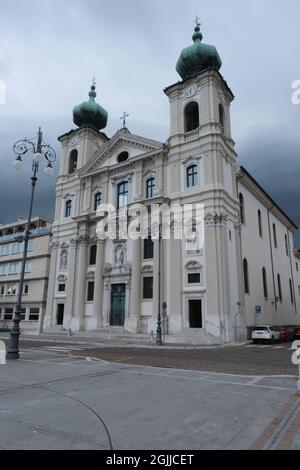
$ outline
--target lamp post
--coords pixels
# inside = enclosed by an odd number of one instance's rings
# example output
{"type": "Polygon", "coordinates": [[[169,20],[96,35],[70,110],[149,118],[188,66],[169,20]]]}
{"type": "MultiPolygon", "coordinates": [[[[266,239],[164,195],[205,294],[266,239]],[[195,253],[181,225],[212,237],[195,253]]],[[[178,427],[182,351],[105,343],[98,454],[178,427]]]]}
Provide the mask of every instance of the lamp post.
{"type": "Polygon", "coordinates": [[[53,148],[43,142],[43,137],[41,129],[40,127],[39,129],[36,141],[37,142],[25,139],[17,142],[13,145],[13,150],[17,157],[13,165],[15,169],[19,170],[23,168],[23,163],[22,156],[30,152],[34,153],[33,154],[31,184],[31,191],[29,211],[26,227],[24,235],[16,237],[16,241],[20,243],[24,242],[24,248],[22,260],[18,293],[16,307],[13,320],[13,326],[10,335],[10,340],[7,349],[7,359],[19,359],[19,340],[20,332],[21,310],[23,288],[26,265],[27,257],[28,244],[31,233],[30,232],[30,228],[32,213],[34,194],[37,178],[40,163],[45,159],[47,163],[44,173],[48,176],[53,176],[53,171],[52,164],[56,158],[56,154],[53,148]]]}
{"type": "Polygon", "coordinates": [[[158,257],[159,268],[158,273],[158,313],[157,320],[156,339],[156,344],[160,346],[163,344],[162,341],[162,337],[161,316],[160,306],[161,296],[161,249],[162,229],[160,225],[158,228],[158,238],[159,236],[158,243],[158,252],[159,250],[158,257]]]}

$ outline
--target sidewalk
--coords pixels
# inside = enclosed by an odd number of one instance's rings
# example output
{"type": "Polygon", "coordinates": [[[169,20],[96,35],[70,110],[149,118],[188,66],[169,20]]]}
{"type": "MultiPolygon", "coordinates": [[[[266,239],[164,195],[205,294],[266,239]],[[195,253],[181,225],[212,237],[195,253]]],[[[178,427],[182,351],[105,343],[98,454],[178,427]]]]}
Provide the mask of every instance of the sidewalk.
{"type": "Polygon", "coordinates": [[[188,449],[247,449],[252,448],[275,449],[279,448],[300,449],[300,393],[296,394],[297,377],[260,377],[231,375],[110,363],[100,360],[72,357],[52,352],[23,351],[21,361],[10,361],[6,366],[0,366],[0,449],[111,449],[188,449]]]}
{"type": "MultiPolygon", "coordinates": [[[[200,349],[213,349],[234,346],[239,346],[249,343],[247,342],[241,342],[211,345],[181,344],[171,343],[161,345],[157,345],[155,341],[143,338],[136,341],[135,337],[122,338],[114,337],[109,338],[100,334],[98,335],[88,332],[81,333],[77,333],[70,336],[66,334],[47,334],[35,335],[23,333],[21,334],[20,339],[37,341],[38,342],[43,342],[64,343],[85,344],[90,346],[94,345],[99,347],[103,346],[107,347],[138,348],[151,348],[156,349],[160,348],[165,349],[185,349],[189,350],[200,349]]],[[[0,333],[0,339],[6,342],[9,338],[9,333],[0,333]]]]}

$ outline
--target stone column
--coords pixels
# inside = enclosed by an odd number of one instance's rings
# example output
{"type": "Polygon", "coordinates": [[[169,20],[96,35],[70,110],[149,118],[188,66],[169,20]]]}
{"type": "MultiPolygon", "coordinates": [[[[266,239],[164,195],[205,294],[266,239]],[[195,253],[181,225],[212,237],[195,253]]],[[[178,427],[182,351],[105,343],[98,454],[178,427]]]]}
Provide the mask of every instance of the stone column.
{"type": "Polygon", "coordinates": [[[104,264],[105,256],[105,240],[98,240],[97,247],[96,265],[95,278],[94,300],[93,309],[93,313],[96,318],[97,316],[97,328],[101,328],[103,325],[103,295],[104,285],[103,272],[102,272],[104,264]]]}
{"type": "Polygon", "coordinates": [[[223,340],[227,341],[230,334],[229,316],[231,312],[230,297],[229,271],[227,237],[227,231],[226,229],[227,219],[226,215],[219,213],[212,213],[205,216],[205,250],[206,282],[207,290],[206,299],[207,311],[206,330],[210,333],[216,336],[221,336],[223,340]]]}
{"type": "Polygon", "coordinates": [[[167,315],[169,326],[169,330],[173,333],[182,330],[183,327],[188,327],[186,315],[182,311],[182,276],[184,273],[184,266],[182,266],[182,251],[181,240],[174,239],[172,235],[170,240],[164,240],[165,255],[164,278],[164,297],[161,301],[161,307],[163,301],[167,301],[167,315]]]}
{"type": "Polygon", "coordinates": [[[139,322],[141,310],[141,238],[136,240],[132,240],[133,245],[132,256],[131,290],[130,307],[128,322],[128,327],[132,333],[139,333],[139,322]]]}
{"type": "Polygon", "coordinates": [[[153,240],[154,246],[154,255],[153,278],[153,311],[152,318],[149,323],[149,332],[150,334],[151,330],[155,333],[155,331],[156,333],[158,312],[160,307],[159,290],[159,242],[158,238],[153,240]]]}
{"type": "Polygon", "coordinates": [[[55,320],[54,303],[55,292],[56,278],[57,260],[59,243],[57,241],[53,241],[51,245],[51,253],[49,273],[48,288],[47,299],[47,303],[45,317],[42,321],[40,325],[40,332],[43,332],[44,328],[48,328],[56,324],[55,320]]]}
{"type": "Polygon", "coordinates": [[[77,244],[77,240],[73,239],[70,242],[69,255],[68,270],[67,291],[67,296],[65,306],[65,316],[68,320],[69,327],[73,330],[73,321],[75,313],[74,310],[74,295],[76,284],[75,286],[76,262],[77,244]]]}
{"type": "Polygon", "coordinates": [[[83,329],[84,325],[85,308],[86,300],[86,288],[87,254],[87,238],[82,236],[79,240],[78,260],[77,271],[76,287],[75,298],[75,313],[76,317],[77,329],[79,330],[83,329]]]}

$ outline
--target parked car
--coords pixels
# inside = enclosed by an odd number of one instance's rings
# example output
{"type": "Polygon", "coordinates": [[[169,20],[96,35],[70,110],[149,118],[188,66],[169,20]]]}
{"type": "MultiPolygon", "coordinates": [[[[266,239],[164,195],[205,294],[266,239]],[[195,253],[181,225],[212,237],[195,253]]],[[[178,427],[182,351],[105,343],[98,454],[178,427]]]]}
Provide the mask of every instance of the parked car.
{"type": "Polygon", "coordinates": [[[289,342],[293,341],[293,332],[291,330],[282,327],[282,328],[279,329],[280,341],[283,342],[289,342]]]}
{"type": "Polygon", "coordinates": [[[293,339],[296,340],[300,340],[300,327],[296,327],[293,332],[293,339]]]}
{"type": "Polygon", "coordinates": [[[259,326],[255,327],[252,333],[252,339],[254,344],[259,343],[266,343],[264,342],[272,343],[279,342],[280,340],[280,333],[277,331],[272,327],[262,325],[264,326],[259,326]]]}

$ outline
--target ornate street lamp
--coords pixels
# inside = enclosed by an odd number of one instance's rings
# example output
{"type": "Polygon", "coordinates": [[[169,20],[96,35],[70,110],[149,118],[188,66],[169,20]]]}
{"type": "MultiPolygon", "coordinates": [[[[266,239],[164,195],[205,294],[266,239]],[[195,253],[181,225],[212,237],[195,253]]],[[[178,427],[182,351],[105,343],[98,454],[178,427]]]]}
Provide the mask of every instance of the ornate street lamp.
{"type": "Polygon", "coordinates": [[[22,156],[30,152],[34,153],[33,154],[31,184],[31,192],[29,214],[24,235],[16,237],[16,241],[20,243],[24,242],[24,248],[22,260],[18,294],[16,307],[13,320],[13,327],[10,334],[10,341],[7,350],[7,359],[19,359],[19,340],[20,332],[21,310],[22,296],[27,257],[28,244],[31,233],[30,232],[30,228],[32,213],[34,194],[37,179],[37,175],[40,163],[44,160],[47,164],[43,172],[48,176],[53,176],[53,169],[52,164],[56,159],[56,154],[53,148],[43,142],[43,138],[41,128],[39,128],[38,134],[36,142],[25,139],[14,143],[13,150],[17,156],[17,157],[13,164],[14,168],[18,170],[23,168],[23,163],[22,156]]]}

